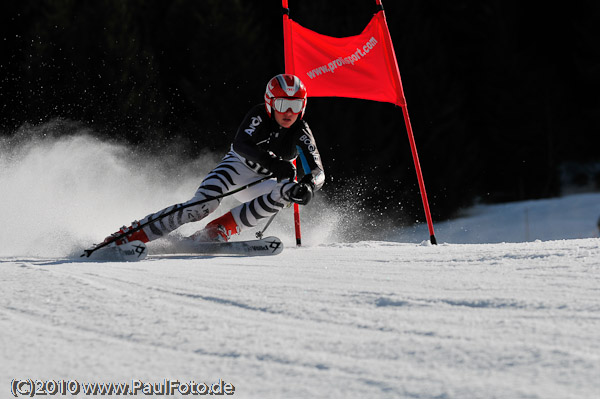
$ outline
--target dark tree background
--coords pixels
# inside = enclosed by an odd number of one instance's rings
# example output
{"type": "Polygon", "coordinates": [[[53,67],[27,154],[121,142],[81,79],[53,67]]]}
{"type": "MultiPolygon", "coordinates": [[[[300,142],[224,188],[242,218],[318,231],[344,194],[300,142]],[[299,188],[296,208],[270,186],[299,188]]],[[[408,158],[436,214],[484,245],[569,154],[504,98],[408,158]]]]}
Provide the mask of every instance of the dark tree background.
{"type": "MultiPolygon", "coordinates": [[[[388,0],[383,2],[399,64],[434,221],[446,218],[476,199],[490,202],[549,197],[560,193],[558,167],[566,161],[600,161],[598,132],[600,113],[600,27],[600,3],[593,0],[556,4],[499,0],[468,1],[388,0]]],[[[172,0],[81,0],[23,1],[0,5],[0,134],[11,135],[23,124],[41,124],[58,117],[88,124],[102,137],[146,144],[149,151],[157,151],[175,142],[182,144],[181,157],[193,157],[205,150],[226,151],[242,116],[252,104],[261,102],[267,80],[284,69],[281,8],[279,1],[172,0]]],[[[352,202],[380,219],[409,222],[423,219],[422,205],[401,111],[390,104],[338,98],[310,98],[306,117],[315,133],[329,177],[323,194],[340,201],[352,202]]],[[[324,34],[340,37],[359,34],[375,10],[375,1],[290,1],[291,17],[304,26],[324,34]]]]}

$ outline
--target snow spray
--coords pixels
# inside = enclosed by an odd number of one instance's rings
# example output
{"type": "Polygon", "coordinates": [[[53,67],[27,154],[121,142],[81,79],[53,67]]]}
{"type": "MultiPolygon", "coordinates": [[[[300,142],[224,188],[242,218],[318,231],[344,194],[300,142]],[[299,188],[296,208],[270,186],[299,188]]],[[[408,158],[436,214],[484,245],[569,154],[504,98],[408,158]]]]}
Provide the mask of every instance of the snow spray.
{"type": "MultiPolygon", "coordinates": [[[[73,122],[57,120],[37,126],[24,126],[12,136],[0,138],[0,207],[2,226],[0,230],[0,256],[46,256],[51,257],[70,256],[93,243],[99,242],[122,226],[172,204],[183,202],[191,198],[204,177],[219,161],[224,154],[206,153],[194,160],[182,161],[175,150],[169,150],[159,156],[149,154],[143,146],[135,147],[99,138],[97,132],[73,122]]],[[[341,211],[317,195],[311,204],[301,209],[306,246],[339,241],[339,225],[341,211]]],[[[294,240],[292,211],[286,210],[269,229],[269,233],[284,239],[294,240]]],[[[205,225],[203,221],[182,226],[180,233],[191,234],[205,225]]],[[[237,204],[234,199],[226,199],[215,213],[215,218],[237,204]]],[[[255,231],[241,233],[252,236],[255,231]]]]}
{"type": "Polygon", "coordinates": [[[203,177],[217,160],[202,157],[206,164],[191,162],[172,166],[174,156],[150,157],[125,145],[112,143],[94,137],[94,132],[85,128],[74,129],[68,122],[54,121],[35,127],[23,127],[13,136],[0,139],[0,203],[2,226],[0,230],[0,256],[66,256],[71,252],[99,241],[123,225],[165,206],[185,200],[192,196],[203,177]],[[63,135],[65,129],[70,129],[69,135],[63,135]]]}

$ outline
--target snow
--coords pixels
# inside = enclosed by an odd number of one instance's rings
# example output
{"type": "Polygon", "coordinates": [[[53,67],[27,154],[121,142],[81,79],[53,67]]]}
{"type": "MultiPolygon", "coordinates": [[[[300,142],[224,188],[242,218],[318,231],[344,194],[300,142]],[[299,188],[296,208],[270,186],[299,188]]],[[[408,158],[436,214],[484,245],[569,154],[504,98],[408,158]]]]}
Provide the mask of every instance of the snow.
{"type": "MultiPolygon", "coordinates": [[[[447,222],[435,223],[435,233],[448,242],[457,243],[485,243],[522,242],[540,240],[555,240],[598,237],[600,218],[600,193],[583,193],[576,195],[570,195],[559,198],[546,199],[491,205],[477,205],[465,211],[464,216],[447,222]]],[[[404,240],[415,240],[419,237],[428,237],[427,225],[420,225],[415,228],[405,229],[398,235],[404,240]]]]}
{"type": "Polygon", "coordinates": [[[185,200],[214,161],[169,168],[141,156],[133,168],[125,166],[126,149],[90,138],[83,133],[72,137],[24,140],[0,147],[0,207],[4,227],[0,233],[0,261],[2,288],[0,295],[0,397],[9,397],[12,379],[129,383],[161,383],[172,380],[211,384],[221,380],[235,386],[234,398],[600,398],[600,243],[596,222],[600,214],[599,192],[519,203],[477,206],[464,212],[464,217],[435,224],[439,245],[429,245],[426,226],[396,230],[390,240],[349,242],[339,235],[339,214],[348,211],[320,201],[308,206],[304,218],[304,247],[295,248],[290,209],[276,219],[269,233],[280,236],[287,247],[281,255],[270,257],[226,257],[166,255],[164,242],[150,243],[151,256],[138,263],[81,262],[76,252],[122,225],[170,203],[185,200]]]}

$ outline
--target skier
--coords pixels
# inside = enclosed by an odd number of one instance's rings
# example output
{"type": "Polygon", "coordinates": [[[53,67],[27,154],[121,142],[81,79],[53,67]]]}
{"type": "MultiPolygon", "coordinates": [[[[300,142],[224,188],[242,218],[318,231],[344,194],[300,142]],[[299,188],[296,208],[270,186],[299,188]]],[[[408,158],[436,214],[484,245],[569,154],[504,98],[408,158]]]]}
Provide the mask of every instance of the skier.
{"type": "Polygon", "coordinates": [[[186,223],[200,221],[216,210],[222,198],[214,198],[270,175],[267,180],[234,194],[242,204],[207,224],[205,228],[193,234],[191,238],[198,241],[227,242],[232,235],[238,234],[244,229],[256,226],[260,220],[271,216],[292,202],[304,205],[309,203],[315,191],[321,188],[324,183],[324,171],[312,132],[304,118],[308,92],[298,77],[288,74],[279,74],[268,82],[264,97],[264,104],[255,105],[247,114],[238,129],[230,150],[222,160],[202,181],[194,196],[189,201],[171,206],[152,214],[121,229],[105,239],[104,243],[115,241],[117,245],[136,240],[147,242],[163,237],[186,223]],[[298,183],[293,182],[297,172],[291,161],[300,156],[304,170],[298,183]],[[146,222],[144,227],[118,240],[116,239],[146,222]],[[197,205],[187,206],[201,200],[209,200],[197,205]],[[160,216],[170,212],[165,218],[160,216]]]}

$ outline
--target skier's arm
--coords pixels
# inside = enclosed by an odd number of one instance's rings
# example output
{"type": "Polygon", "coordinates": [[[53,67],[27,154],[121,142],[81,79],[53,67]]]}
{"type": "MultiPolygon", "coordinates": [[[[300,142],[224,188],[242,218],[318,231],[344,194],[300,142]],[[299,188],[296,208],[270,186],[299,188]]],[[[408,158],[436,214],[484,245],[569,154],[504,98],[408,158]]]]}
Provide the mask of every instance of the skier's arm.
{"type": "Polygon", "coordinates": [[[323,185],[325,181],[325,175],[319,152],[317,148],[315,139],[307,123],[302,121],[304,125],[299,136],[297,147],[299,151],[299,159],[302,164],[302,168],[306,174],[301,180],[312,185],[315,191],[320,189],[323,185]]]}
{"type": "Polygon", "coordinates": [[[273,159],[272,155],[266,150],[259,147],[260,135],[263,125],[267,122],[263,113],[259,111],[257,106],[248,113],[240,125],[233,142],[233,150],[248,160],[259,164],[264,167],[268,168],[273,159]]]}

